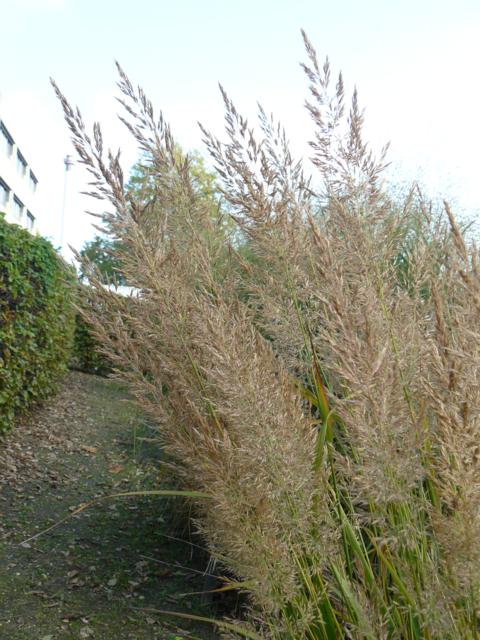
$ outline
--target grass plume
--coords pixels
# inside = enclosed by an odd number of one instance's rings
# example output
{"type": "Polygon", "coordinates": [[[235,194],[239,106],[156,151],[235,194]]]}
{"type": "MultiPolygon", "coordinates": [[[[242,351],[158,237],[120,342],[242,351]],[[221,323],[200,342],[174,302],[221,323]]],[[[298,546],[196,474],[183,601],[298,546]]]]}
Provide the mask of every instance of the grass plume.
{"type": "Polygon", "coordinates": [[[355,90],[348,113],[341,74],[332,90],[330,62],[320,65],[315,50],[304,33],[310,97],[306,105],[313,122],[313,177],[292,157],[284,129],[260,107],[258,127],[251,127],[222,88],[225,111],[225,142],[203,128],[205,143],[220,177],[224,207],[236,225],[228,226],[211,210],[161,113],[158,117],[142,89],[135,89],[119,66],[122,120],[135,138],[150,170],[149,197],[136,202],[126,192],[118,155],[105,150],[99,125],[89,137],[80,115],[56,88],[80,159],[91,173],[92,195],[109,201],[114,211],[105,216],[106,231],[124,247],[119,257],[126,282],[140,292],[137,298],[122,298],[103,287],[93,265],[84,265],[95,301],[83,311],[103,349],[140,402],[158,421],[160,438],[176,462],[176,472],[184,490],[209,494],[210,500],[197,502],[196,521],[214,557],[236,575],[250,595],[249,624],[266,639],[333,638],[445,639],[478,638],[480,505],[479,390],[480,351],[478,325],[480,306],[478,250],[466,241],[447,203],[443,211],[433,212],[415,185],[402,204],[391,198],[382,185],[387,146],[376,156],[362,137],[364,116],[355,90]]]}

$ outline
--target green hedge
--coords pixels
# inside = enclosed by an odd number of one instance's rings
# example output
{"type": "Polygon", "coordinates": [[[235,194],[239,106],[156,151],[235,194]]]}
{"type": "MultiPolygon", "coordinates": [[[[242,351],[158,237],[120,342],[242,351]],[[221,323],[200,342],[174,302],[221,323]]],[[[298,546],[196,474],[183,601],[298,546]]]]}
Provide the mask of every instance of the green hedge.
{"type": "Polygon", "coordinates": [[[32,235],[20,227],[6,222],[0,213],[0,433],[12,426],[15,416],[36,401],[46,397],[54,390],[57,379],[64,371],[70,355],[74,326],[74,315],[72,303],[75,273],[57,254],[51,244],[44,238],[32,235]]]}
{"type": "Polygon", "coordinates": [[[105,376],[112,372],[112,365],[98,350],[98,343],[92,335],[89,326],[78,313],[75,319],[75,330],[72,357],[70,363],[70,367],[87,373],[105,376]]]}

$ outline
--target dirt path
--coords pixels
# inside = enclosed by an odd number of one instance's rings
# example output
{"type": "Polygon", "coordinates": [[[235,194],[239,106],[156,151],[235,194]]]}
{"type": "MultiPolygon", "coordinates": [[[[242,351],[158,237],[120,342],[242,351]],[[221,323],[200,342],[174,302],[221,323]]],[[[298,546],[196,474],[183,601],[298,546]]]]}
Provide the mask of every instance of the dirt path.
{"type": "Polygon", "coordinates": [[[37,411],[0,442],[0,640],[14,640],[139,639],[214,638],[211,628],[159,615],[145,609],[166,609],[209,615],[199,596],[181,594],[202,591],[204,580],[205,558],[197,552],[192,559],[192,546],[172,539],[172,515],[179,507],[178,498],[127,498],[104,501],[71,518],[47,534],[22,545],[22,541],[58,521],[77,506],[94,498],[116,492],[158,487],[162,480],[161,451],[143,438],[151,434],[147,420],[127,398],[124,389],[114,381],[70,371],[57,396],[45,407],[37,411]]]}

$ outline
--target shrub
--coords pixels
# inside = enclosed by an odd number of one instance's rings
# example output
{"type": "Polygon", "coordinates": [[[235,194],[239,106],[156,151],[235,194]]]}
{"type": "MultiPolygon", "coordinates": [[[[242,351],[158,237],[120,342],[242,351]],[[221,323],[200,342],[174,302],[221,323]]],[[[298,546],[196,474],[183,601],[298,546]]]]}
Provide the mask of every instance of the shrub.
{"type": "Polygon", "coordinates": [[[75,325],[73,345],[71,359],[69,365],[72,368],[86,373],[105,376],[111,372],[111,365],[107,358],[100,353],[99,348],[99,344],[93,335],[89,325],[79,313],[75,317],[75,325]]]}
{"type": "Polygon", "coordinates": [[[2,217],[0,221],[0,433],[12,426],[15,416],[35,402],[48,396],[55,388],[55,383],[64,371],[69,358],[73,332],[72,284],[76,280],[73,270],[66,265],[46,239],[33,235],[16,225],[7,223],[2,217]]]}
{"type": "Polygon", "coordinates": [[[139,400],[159,422],[161,436],[187,488],[210,496],[197,504],[197,521],[213,555],[232,570],[251,596],[252,629],[240,633],[249,638],[332,640],[337,638],[419,640],[478,639],[480,600],[480,384],[480,278],[478,249],[466,243],[448,206],[435,216],[414,190],[402,209],[390,201],[380,185],[385,154],[375,158],[362,138],[363,115],[355,95],[347,115],[341,75],[332,93],[329,64],[321,65],[306,39],[311,100],[306,106],[315,123],[314,164],[322,180],[323,195],[318,199],[300,163],[294,161],[281,128],[260,110],[260,140],[225,94],[227,143],[205,132],[208,147],[223,180],[223,194],[241,235],[248,238],[248,252],[225,251],[226,240],[197,195],[185,155],[179,158],[168,126],[120,69],[126,123],[153,165],[152,206],[157,208],[145,227],[142,216],[150,204],[127,199],[117,156],[104,157],[100,129],[88,137],[81,118],[57,89],[79,155],[90,170],[96,197],[107,197],[116,209],[107,219],[109,233],[123,242],[122,270],[129,284],[142,290],[142,297],[129,306],[91,279],[101,313],[90,317],[96,335],[139,400]],[[238,271],[226,258],[238,258],[244,273],[239,296],[238,271]]]}

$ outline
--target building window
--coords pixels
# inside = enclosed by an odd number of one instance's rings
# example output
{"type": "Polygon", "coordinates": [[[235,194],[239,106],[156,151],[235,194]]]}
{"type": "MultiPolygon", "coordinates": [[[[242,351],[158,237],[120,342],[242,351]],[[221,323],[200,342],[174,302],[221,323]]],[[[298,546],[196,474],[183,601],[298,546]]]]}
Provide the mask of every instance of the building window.
{"type": "Polygon", "coordinates": [[[0,146],[6,154],[6,155],[10,157],[12,155],[14,142],[12,137],[9,133],[4,124],[0,120],[0,146]]]}
{"type": "Polygon", "coordinates": [[[35,218],[31,212],[29,211],[27,211],[27,229],[31,231],[32,231],[34,226],[35,218]]]}
{"type": "Polygon", "coordinates": [[[16,197],[18,196],[14,196],[13,203],[13,212],[19,220],[22,216],[24,206],[22,202],[16,197]]]}
{"type": "Polygon", "coordinates": [[[34,191],[35,193],[38,183],[38,181],[32,171],[30,171],[30,177],[29,175],[30,183],[30,187],[33,193],[34,191]]]}
{"type": "Polygon", "coordinates": [[[17,151],[17,169],[19,173],[21,176],[25,176],[26,174],[27,167],[27,163],[20,151],[17,151]]]}
{"type": "Polygon", "coordinates": [[[0,207],[6,206],[8,204],[10,193],[10,189],[6,183],[0,178],[0,207]]]}

